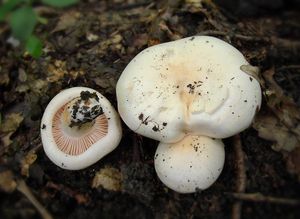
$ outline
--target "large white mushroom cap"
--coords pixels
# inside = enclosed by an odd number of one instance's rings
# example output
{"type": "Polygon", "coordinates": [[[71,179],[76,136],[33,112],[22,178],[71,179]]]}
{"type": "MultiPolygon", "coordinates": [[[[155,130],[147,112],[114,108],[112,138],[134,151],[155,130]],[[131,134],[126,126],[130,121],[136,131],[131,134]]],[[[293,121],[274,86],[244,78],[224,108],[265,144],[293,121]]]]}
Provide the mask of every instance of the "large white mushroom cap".
{"type": "Polygon", "coordinates": [[[223,138],[231,136],[247,128],[251,123],[255,114],[261,103],[261,90],[258,81],[253,77],[242,70],[250,66],[242,54],[230,44],[216,38],[207,36],[196,36],[154,46],[146,49],[137,55],[127,66],[123,72],[117,84],[118,109],[121,116],[130,129],[144,136],[164,142],[177,142],[187,134],[198,135],[203,135],[215,138],[223,138]]]}
{"type": "Polygon", "coordinates": [[[160,143],[155,154],[155,169],[160,180],[169,188],[180,193],[190,193],[194,192],[198,189],[203,190],[211,186],[216,180],[222,171],[225,157],[224,146],[221,140],[214,140],[208,137],[202,136],[194,136],[188,135],[180,141],[172,144],[164,143],[160,143]]]}
{"type": "Polygon", "coordinates": [[[92,89],[84,87],[74,87],[63,91],[56,95],[49,103],[44,113],[41,123],[41,135],[44,151],[51,161],[62,168],[72,170],[82,169],[93,164],[109,153],[117,147],[122,137],[122,132],[120,120],[118,114],[108,100],[98,92],[92,89]]]}

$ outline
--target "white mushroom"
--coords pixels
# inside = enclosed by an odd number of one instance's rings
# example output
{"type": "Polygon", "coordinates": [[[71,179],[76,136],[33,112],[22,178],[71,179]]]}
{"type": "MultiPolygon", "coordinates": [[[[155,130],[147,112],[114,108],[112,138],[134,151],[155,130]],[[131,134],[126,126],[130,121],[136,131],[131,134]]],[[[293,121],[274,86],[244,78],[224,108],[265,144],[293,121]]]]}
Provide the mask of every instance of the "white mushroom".
{"type": "Polygon", "coordinates": [[[261,103],[261,90],[258,81],[253,77],[244,71],[249,64],[241,53],[232,46],[225,42],[216,38],[207,36],[196,36],[154,46],[146,49],[136,56],[128,65],[123,72],[117,84],[117,95],[119,112],[122,118],[129,128],[142,135],[163,142],[170,143],[180,141],[186,134],[203,135],[215,138],[223,138],[231,136],[240,132],[247,128],[251,123],[255,114],[261,103]]]}
{"type": "Polygon", "coordinates": [[[44,150],[46,154],[54,163],[62,168],[72,170],[82,169],[93,164],[116,148],[121,139],[122,131],[119,116],[108,100],[98,92],[92,89],[84,87],[75,87],[63,91],[56,95],[50,102],[45,110],[41,123],[41,136],[44,150]]]}
{"type": "Polygon", "coordinates": [[[225,157],[224,146],[221,140],[214,140],[208,137],[202,136],[194,136],[188,135],[180,141],[172,144],[164,143],[160,143],[155,154],[155,169],[160,180],[169,188],[180,193],[191,193],[196,191],[197,189],[202,190],[211,186],[216,180],[222,171],[225,157]]]}

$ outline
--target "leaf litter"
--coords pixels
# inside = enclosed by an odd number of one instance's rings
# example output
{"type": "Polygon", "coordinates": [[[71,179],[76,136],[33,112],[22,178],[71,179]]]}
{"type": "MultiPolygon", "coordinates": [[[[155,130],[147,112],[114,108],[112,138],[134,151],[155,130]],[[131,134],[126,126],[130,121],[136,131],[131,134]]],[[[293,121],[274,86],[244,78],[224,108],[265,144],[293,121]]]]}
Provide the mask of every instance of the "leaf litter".
{"type": "MultiPolygon", "coordinates": [[[[0,180],[0,188],[13,197],[0,201],[0,217],[10,216],[9,209],[13,210],[18,215],[33,215],[23,210],[23,200],[13,192],[20,181],[26,181],[26,186],[56,218],[84,215],[90,217],[105,217],[144,218],[163,216],[167,218],[194,217],[218,217],[227,218],[231,216],[228,210],[234,202],[223,193],[233,191],[236,180],[233,175],[236,159],[230,146],[231,142],[226,140],[227,164],[219,180],[211,189],[191,195],[181,196],[165,188],[157,178],[153,169],[153,158],[157,142],[144,138],[141,146],[138,150],[134,149],[135,141],[132,137],[133,133],[124,126],[124,136],[120,145],[115,151],[93,166],[79,172],[70,172],[59,169],[45,156],[42,150],[32,150],[41,142],[38,138],[41,117],[44,109],[53,96],[61,90],[73,86],[87,86],[98,90],[103,94],[116,106],[115,87],[119,75],[131,59],[143,49],[149,46],[188,36],[207,34],[221,38],[231,43],[243,52],[250,63],[261,68],[265,96],[263,105],[253,125],[257,132],[250,128],[242,136],[246,154],[246,169],[248,177],[246,191],[259,192],[290,198],[300,198],[296,173],[299,181],[299,108],[288,94],[297,90],[297,85],[288,89],[275,81],[276,75],[283,74],[278,69],[288,65],[296,66],[299,61],[299,27],[295,24],[299,17],[292,12],[282,12],[275,16],[270,13],[246,19],[225,11],[211,1],[166,1],[154,2],[146,0],[129,1],[117,0],[109,2],[84,2],[65,10],[47,12],[48,25],[39,25],[36,31],[37,36],[43,36],[44,41],[43,56],[37,60],[32,59],[17,48],[12,48],[6,44],[5,34],[1,34],[0,41],[5,46],[0,48],[0,54],[4,54],[0,59],[0,110],[2,117],[1,130],[0,167],[0,180]],[[134,159],[137,152],[140,158],[138,162],[134,159]],[[17,208],[12,207],[14,202],[18,204],[17,208]],[[281,160],[285,160],[286,166],[282,164],[281,160]],[[261,138],[268,140],[267,144],[261,138]],[[275,184],[277,189],[271,189],[275,184]],[[272,159],[277,162],[271,164],[272,159]]],[[[255,205],[244,203],[243,218],[264,217],[280,218],[287,215],[292,218],[297,215],[296,209],[270,205],[255,205]]],[[[32,217],[38,217],[36,212],[32,217]]],[[[287,72],[294,73],[287,68],[287,72]]]]}

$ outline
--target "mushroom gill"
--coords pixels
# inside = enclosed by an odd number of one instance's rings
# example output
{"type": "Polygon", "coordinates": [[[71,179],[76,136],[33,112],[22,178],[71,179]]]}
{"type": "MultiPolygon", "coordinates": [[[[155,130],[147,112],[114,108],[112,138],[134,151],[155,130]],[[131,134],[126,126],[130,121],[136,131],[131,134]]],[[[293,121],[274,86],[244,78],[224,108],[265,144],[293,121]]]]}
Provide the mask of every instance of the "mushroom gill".
{"type": "Polygon", "coordinates": [[[91,147],[95,143],[108,134],[108,121],[107,117],[103,114],[99,115],[92,123],[83,125],[84,126],[75,127],[71,128],[66,126],[62,121],[63,113],[66,105],[57,110],[53,119],[53,127],[52,131],[53,137],[58,148],[63,152],[67,154],[75,156],[83,153],[91,147]],[[70,129],[77,129],[70,135],[70,129]]]}

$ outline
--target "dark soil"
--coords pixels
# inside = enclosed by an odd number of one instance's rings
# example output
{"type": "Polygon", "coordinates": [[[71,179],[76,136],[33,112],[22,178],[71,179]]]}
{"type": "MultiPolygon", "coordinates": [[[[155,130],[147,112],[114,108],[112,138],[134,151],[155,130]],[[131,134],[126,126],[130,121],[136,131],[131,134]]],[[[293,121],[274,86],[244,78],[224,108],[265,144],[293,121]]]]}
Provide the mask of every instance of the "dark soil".
{"type": "MultiPolygon", "coordinates": [[[[146,47],[156,44],[194,35],[203,34],[215,36],[229,42],[241,51],[252,65],[259,66],[262,72],[272,68],[275,69],[275,79],[286,95],[292,98],[300,107],[300,13],[298,1],[277,1],[276,5],[260,4],[255,1],[248,1],[249,5],[239,5],[239,10],[234,12],[234,5],[241,1],[228,1],[222,8],[206,0],[201,7],[188,1],[161,1],[133,0],[97,1],[92,0],[82,2],[65,10],[54,10],[50,8],[39,8],[41,14],[48,19],[48,25],[38,25],[36,33],[44,42],[43,56],[35,60],[23,52],[21,47],[14,48],[6,41],[10,34],[4,23],[0,27],[0,110],[3,124],[9,114],[18,113],[24,119],[5,132],[1,132],[0,159],[0,174],[6,171],[12,172],[14,181],[24,180],[34,195],[54,218],[221,218],[234,218],[232,207],[236,200],[231,193],[236,192],[237,174],[237,158],[234,152],[232,138],[225,139],[226,151],[226,159],[223,172],[215,184],[208,189],[194,194],[182,195],[168,189],[160,182],[155,173],[153,162],[154,153],[158,142],[136,135],[123,124],[123,138],[118,148],[93,166],[80,171],[66,171],[54,165],[46,156],[41,147],[40,132],[40,120],[47,104],[60,90],[76,86],[85,86],[98,90],[116,106],[115,85],[122,71],[132,58],[146,47]],[[117,191],[110,191],[100,187],[94,189],[91,185],[96,172],[107,166],[117,168],[122,173],[121,188],[117,191]],[[28,174],[24,173],[24,157],[33,151],[37,155],[36,160],[29,164],[28,174]],[[242,13],[244,9],[250,13],[242,13]]],[[[245,193],[258,193],[287,200],[300,198],[299,178],[289,170],[283,153],[275,151],[271,147],[273,143],[260,138],[256,130],[250,128],[240,134],[245,155],[245,163],[247,179],[245,193]]],[[[277,204],[267,200],[262,202],[254,200],[242,202],[241,218],[300,218],[299,205],[277,204]]],[[[14,189],[4,191],[0,183],[0,218],[40,218],[38,211],[23,194],[14,189]]],[[[266,113],[265,99],[261,110],[266,113]]]]}

